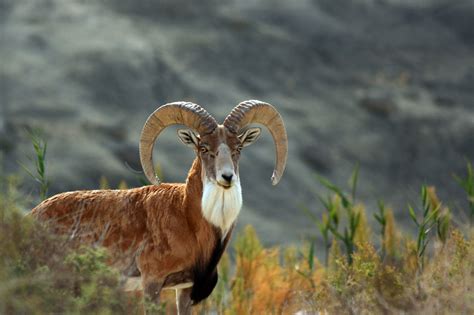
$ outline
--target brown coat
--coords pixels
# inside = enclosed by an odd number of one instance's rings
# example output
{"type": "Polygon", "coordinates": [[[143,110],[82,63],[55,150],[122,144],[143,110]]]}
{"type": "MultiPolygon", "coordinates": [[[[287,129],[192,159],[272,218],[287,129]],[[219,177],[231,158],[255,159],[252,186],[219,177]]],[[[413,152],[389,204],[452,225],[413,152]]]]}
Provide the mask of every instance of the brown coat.
{"type": "Polygon", "coordinates": [[[212,291],[217,281],[216,266],[230,238],[231,230],[222,241],[221,232],[204,219],[201,209],[202,183],[200,157],[194,161],[185,184],[161,184],[125,190],[100,190],[68,192],[56,195],[44,201],[32,210],[31,215],[46,223],[57,233],[65,234],[81,243],[102,245],[110,250],[112,264],[128,275],[141,275],[144,288],[150,283],[163,283],[164,287],[186,282],[194,282],[191,297],[194,303],[206,298],[212,291]]]}

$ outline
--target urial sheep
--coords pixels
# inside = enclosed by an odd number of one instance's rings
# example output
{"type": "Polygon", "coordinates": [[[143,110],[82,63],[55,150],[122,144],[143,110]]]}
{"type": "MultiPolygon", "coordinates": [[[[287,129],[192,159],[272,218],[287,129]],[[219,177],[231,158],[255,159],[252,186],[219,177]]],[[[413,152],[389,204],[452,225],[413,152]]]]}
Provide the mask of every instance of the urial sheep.
{"type": "Polygon", "coordinates": [[[128,276],[140,276],[144,291],[154,302],[158,302],[161,289],[174,288],[177,292],[177,306],[179,314],[190,314],[192,305],[198,303],[209,296],[217,283],[217,265],[229,241],[234,224],[242,205],[242,199],[239,172],[239,161],[241,149],[253,143],[260,135],[260,128],[248,127],[252,124],[261,124],[271,132],[276,148],[276,164],[272,179],[273,186],[278,183],[284,171],[287,158],[287,135],[282,118],[274,107],[261,101],[250,100],[241,103],[234,108],[221,125],[207,112],[198,105],[187,102],[177,102],[163,105],[150,115],[143,128],[140,141],[140,158],[145,175],[153,185],[125,190],[101,190],[66,192],[49,198],[32,210],[32,215],[52,227],[56,232],[67,234],[83,243],[98,244],[110,249],[111,263],[128,276]],[[179,123],[191,129],[178,129],[178,136],[184,144],[194,149],[196,156],[185,183],[172,184],[159,182],[153,167],[152,154],[155,140],[166,127],[179,123]]]}

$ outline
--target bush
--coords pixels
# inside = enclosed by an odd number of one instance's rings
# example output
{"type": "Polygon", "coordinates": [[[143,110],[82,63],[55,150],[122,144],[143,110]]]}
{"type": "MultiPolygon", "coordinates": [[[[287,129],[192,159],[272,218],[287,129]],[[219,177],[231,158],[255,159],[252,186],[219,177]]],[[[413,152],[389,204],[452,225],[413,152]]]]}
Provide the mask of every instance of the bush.
{"type": "MultiPolygon", "coordinates": [[[[440,202],[433,187],[422,187],[420,206],[417,211],[410,206],[408,212],[417,228],[415,240],[408,235],[404,235],[398,230],[392,211],[381,202],[375,218],[380,225],[380,251],[373,242],[364,205],[354,202],[358,172],[357,167],[351,179],[351,194],[347,193],[320,176],[319,181],[333,194],[321,199],[324,207],[323,220],[319,220],[309,210],[305,210],[315,222],[324,239],[325,263],[321,264],[315,256],[315,242],[299,247],[265,249],[261,244],[254,229],[250,225],[237,237],[233,250],[234,262],[225,253],[219,265],[219,281],[211,296],[193,309],[196,314],[275,314],[328,312],[332,314],[434,314],[474,314],[474,246],[472,221],[469,226],[455,228],[450,223],[451,211],[440,202]]],[[[14,176],[2,177],[0,172],[0,314],[42,314],[46,313],[89,314],[141,314],[144,307],[154,313],[174,312],[174,292],[163,292],[163,305],[156,306],[142,303],[140,296],[130,297],[123,292],[119,273],[107,264],[108,252],[101,247],[84,247],[65,238],[51,234],[46,228],[21,212],[25,198],[16,188],[18,181],[14,176]]],[[[473,171],[469,165],[467,178],[458,180],[468,196],[469,215],[472,215],[473,171]]]]}
{"type": "Polygon", "coordinates": [[[44,227],[21,213],[16,200],[14,187],[12,187],[0,194],[0,258],[0,314],[35,314],[58,313],[78,314],[82,313],[109,314],[130,314],[129,310],[134,308],[135,301],[129,299],[121,289],[118,273],[106,265],[107,253],[103,248],[77,247],[66,239],[52,234],[44,227]]]}

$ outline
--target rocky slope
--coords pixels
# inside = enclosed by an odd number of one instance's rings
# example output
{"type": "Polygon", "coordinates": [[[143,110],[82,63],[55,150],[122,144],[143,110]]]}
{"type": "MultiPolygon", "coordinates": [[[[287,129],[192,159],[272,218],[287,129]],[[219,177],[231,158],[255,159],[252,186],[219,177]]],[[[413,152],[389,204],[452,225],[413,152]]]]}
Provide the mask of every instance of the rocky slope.
{"type": "MultiPolygon", "coordinates": [[[[272,188],[269,180],[273,165],[272,143],[268,133],[242,154],[241,167],[245,206],[238,226],[252,222],[267,243],[296,241],[316,231],[299,209],[301,203],[321,211],[313,192],[322,192],[313,175],[315,171],[344,186],[356,161],[361,167],[359,198],[373,206],[376,199],[383,198],[395,208],[399,217],[405,217],[407,200],[416,203],[419,186],[423,183],[436,185],[442,198],[462,205],[462,194],[450,175],[463,173],[466,158],[474,161],[474,3],[470,1],[429,0],[424,1],[392,0],[325,0],[195,1],[173,0],[157,1],[105,0],[101,1],[23,0],[0,0],[1,37],[0,42],[0,146],[4,167],[11,172],[18,170],[17,160],[28,164],[26,157],[31,151],[24,128],[41,128],[49,141],[48,170],[52,184],[51,192],[98,187],[99,177],[105,175],[115,186],[121,178],[138,186],[137,175],[132,170],[139,170],[138,136],[146,117],[160,104],[181,99],[196,101],[221,120],[241,100],[256,98],[272,103],[282,112],[288,128],[290,147],[287,171],[280,185],[272,188]]],[[[192,152],[178,143],[174,131],[169,129],[157,145],[156,157],[168,181],[182,181],[192,160],[192,152]]]]}

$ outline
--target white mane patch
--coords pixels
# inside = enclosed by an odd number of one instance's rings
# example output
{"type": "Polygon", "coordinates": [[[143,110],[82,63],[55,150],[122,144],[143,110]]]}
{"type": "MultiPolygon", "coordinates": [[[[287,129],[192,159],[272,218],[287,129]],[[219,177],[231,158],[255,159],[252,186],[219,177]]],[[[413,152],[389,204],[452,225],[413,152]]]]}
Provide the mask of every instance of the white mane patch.
{"type": "Polygon", "coordinates": [[[240,182],[238,179],[231,188],[225,189],[217,184],[206,179],[204,185],[202,199],[202,212],[204,217],[211,223],[216,226],[221,228],[223,235],[227,233],[229,229],[236,219],[242,206],[242,198],[240,182]]]}

